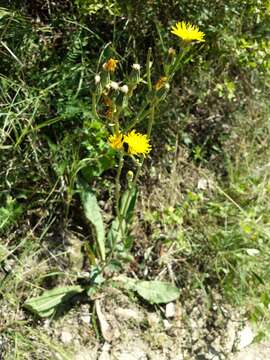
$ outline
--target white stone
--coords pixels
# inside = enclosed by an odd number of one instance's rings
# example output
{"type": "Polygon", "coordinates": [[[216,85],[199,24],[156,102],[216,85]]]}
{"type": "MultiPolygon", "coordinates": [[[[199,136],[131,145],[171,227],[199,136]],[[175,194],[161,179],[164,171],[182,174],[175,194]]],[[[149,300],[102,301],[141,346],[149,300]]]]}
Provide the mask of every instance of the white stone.
{"type": "Polygon", "coordinates": [[[254,334],[250,325],[246,325],[241,331],[239,334],[239,344],[238,346],[239,350],[240,350],[246,347],[251,344],[254,338],[254,334]]]}
{"type": "Polygon", "coordinates": [[[111,347],[109,343],[105,343],[103,346],[102,351],[98,359],[99,360],[111,360],[111,358],[109,352],[109,351],[111,347]]]}
{"type": "Polygon", "coordinates": [[[63,330],[61,334],[61,341],[66,344],[70,343],[72,341],[73,337],[71,333],[67,330],[63,330]]]}
{"type": "Polygon", "coordinates": [[[137,310],[138,311],[131,309],[121,308],[117,308],[115,311],[115,315],[118,317],[123,319],[124,320],[133,320],[136,322],[140,322],[142,321],[144,317],[142,313],[141,313],[137,310]]]}
{"type": "Polygon", "coordinates": [[[127,351],[123,352],[117,356],[117,359],[120,360],[147,360],[147,358],[146,354],[142,351],[138,349],[137,350],[133,350],[132,352],[127,351]]]}
{"type": "Polygon", "coordinates": [[[169,302],[166,306],[165,314],[166,318],[173,318],[175,315],[175,305],[172,301],[170,304],[169,302]]]}
{"type": "Polygon", "coordinates": [[[81,317],[81,319],[84,323],[89,324],[90,324],[91,318],[90,314],[82,314],[81,317]]]}
{"type": "Polygon", "coordinates": [[[148,322],[151,327],[155,327],[159,324],[160,320],[159,316],[155,313],[148,313],[147,318],[148,322]]]}
{"type": "Polygon", "coordinates": [[[234,344],[236,335],[235,328],[235,323],[232,321],[230,319],[227,325],[226,338],[225,345],[225,349],[227,353],[230,353],[232,351],[234,344]]]}
{"type": "Polygon", "coordinates": [[[171,323],[167,320],[165,320],[167,319],[163,320],[163,324],[166,331],[168,330],[172,327],[171,323]]]}
{"type": "Polygon", "coordinates": [[[171,360],[184,360],[183,354],[180,352],[178,353],[171,358],[171,360]]]}
{"type": "Polygon", "coordinates": [[[202,178],[201,177],[198,181],[197,188],[200,190],[206,190],[208,186],[208,181],[206,179],[202,178]]]}

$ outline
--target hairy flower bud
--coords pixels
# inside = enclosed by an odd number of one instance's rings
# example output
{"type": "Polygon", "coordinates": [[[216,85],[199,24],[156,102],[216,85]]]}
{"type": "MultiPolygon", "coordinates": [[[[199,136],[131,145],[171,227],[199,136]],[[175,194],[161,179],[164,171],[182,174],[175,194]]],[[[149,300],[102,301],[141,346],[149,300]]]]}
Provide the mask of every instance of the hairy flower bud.
{"type": "Polygon", "coordinates": [[[136,63],[135,62],[132,66],[133,69],[137,71],[139,71],[141,67],[140,64],[136,63]]]}
{"type": "Polygon", "coordinates": [[[98,85],[100,83],[101,79],[100,75],[98,74],[96,74],[95,77],[95,84],[98,85]]]}
{"type": "Polygon", "coordinates": [[[133,171],[129,170],[126,175],[127,177],[127,179],[129,182],[133,180],[134,176],[134,175],[133,171]]]}
{"type": "Polygon", "coordinates": [[[169,57],[170,56],[175,56],[176,52],[177,51],[173,48],[171,46],[168,50],[169,57]]]}
{"type": "Polygon", "coordinates": [[[113,81],[110,82],[110,87],[114,90],[118,90],[119,88],[119,84],[117,82],[113,81]]]}
{"type": "Polygon", "coordinates": [[[125,94],[127,94],[129,90],[128,86],[126,85],[122,85],[124,86],[120,87],[120,91],[124,93],[125,94]]]}

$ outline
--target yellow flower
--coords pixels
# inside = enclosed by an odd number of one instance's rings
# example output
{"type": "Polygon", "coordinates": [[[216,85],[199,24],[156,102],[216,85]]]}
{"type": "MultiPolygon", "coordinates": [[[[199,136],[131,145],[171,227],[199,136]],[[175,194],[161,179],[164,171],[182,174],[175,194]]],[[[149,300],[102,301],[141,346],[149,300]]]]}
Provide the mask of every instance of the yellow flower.
{"type": "Polygon", "coordinates": [[[119,132],[109,136],[108,141],[109,144],[113,149],[117,150],[121,150],[123,147],[123,136],[121,132],[119,132]]]}
{"type": "Polygon", "coordinates": [[[160,78],[155,85],[155,90],[157,91],[161,89],[166,83],[167,79],[168,78],[164,76],[160,78]]]}
{"type": "Polygon", "coordinates": [[[194,40],[201,42],[205,42],[204,36],[206,35],[201,31],[200,31],[198,27],[189,23],[187,23],[183,21],[176,23],[176,26],[172,26],[171,33],[172,33],[181,38],[183,41],[190,42],[194,40]]]}
{"type": "Polygon", "coordinates": [[[137,133],[135,132],[137,131],[133,130],[131,132],[124,136],[123,145],[124,148],[127,153],[131,155],[141,155],[139,154],[146,155],[151,151],[151,145],[149,144],[149,140],[146,134],[137,133]]]}
{"type": "Polygon", "coordinates": [[[119,61],[112,58],[110,58],[107,62],[103,64],[104,71],[105,70],[111,72],[115,72],[116,68],[117,68],[117,64],[119,61]]]}

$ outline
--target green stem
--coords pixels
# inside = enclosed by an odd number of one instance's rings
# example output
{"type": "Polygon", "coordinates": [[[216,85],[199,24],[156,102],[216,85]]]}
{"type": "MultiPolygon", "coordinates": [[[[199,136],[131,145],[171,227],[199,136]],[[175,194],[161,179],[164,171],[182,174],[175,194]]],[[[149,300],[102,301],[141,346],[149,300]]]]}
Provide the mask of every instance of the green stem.
{"type": "Polygon", "coordinates": [[[147,82],[149,93],[152,89],[151,74],[151,62],[152,48],[149,48],[148,50],[146,66],[147,76],[147,82]]]}
{"type": "Polygon", "coordinates": [[[96,100],[96,96],[95,92],[93,92],[92,99],[92,112],[95,117],[95,118],[99,119],[99,118],[96,108],[96,102],[97,104],[96,100]]]}
{"type": "Polygon", "coordinates": [[[116,213],[118,218],[120,214],[119,204],[120,202],[120,189],[121,187],[120,182],[120,178],[123,166],[124,161],[123,157],[123,153],[121,151],[120,155],[118,167],[115,183],[115,199],[116,205],[115,203],[116,209],[116,213]]]}
{"type": "Polygon", "coordinates": [[[151,134],[154,121],[155,115],[155,103],[153,102],[150,109],[150,115],[148,125],[147,132],[147,136],[149,140],[151,135],[151,134]]]}
{"type": "Polygon", "coordinates": [[[140,122],[148,115],[149,111],[149,109],[147,109],[148,103],[146,103],[140,111],[139,113],[131,123],[127,126],[126,130],[127,132],[131,130],[136,124],[140,122]]]}
{"type": "Polygon", "coordinates": [[[179,70],[181,63],[184,57],[188,52],[191,46],[187,45],[183,48],[183,50],[182,52],[178,54],[178,56],[176,60],[172,66],[172,71],[170,68],[169,72],[170,70],[169,80],[171,80],[176,72],[178,70],[179,70]]]}

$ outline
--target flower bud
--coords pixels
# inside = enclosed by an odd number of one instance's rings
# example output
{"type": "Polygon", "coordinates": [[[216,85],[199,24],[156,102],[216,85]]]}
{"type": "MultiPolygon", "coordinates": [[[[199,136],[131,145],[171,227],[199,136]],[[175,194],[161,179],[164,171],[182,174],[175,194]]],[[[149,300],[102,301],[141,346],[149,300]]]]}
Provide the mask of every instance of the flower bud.
{"type": "Polygon", "coordinates": [[[170,89],[170,84],[168,83],[167,82],[164,86],[165,89],[168,90],[170,89]]]}
{"type": "Polygon", "coordinates": [[[124,86],[120,87],[120,91],[124,93],[125,94],[127,94],[129,90],[128,86],[126,85],[122,85],[124,86]]]}
{"type": "Polygon", "coordinates": [[[176,52],[177,51],[173,48],[171,46],[168,50],[169,57],[170,56],[174,56],[176,52]]]}
{"type": "Polygon", "coordinates": [[[128,182],[131,182],[133,179],[134,175],[133,171],[129,170],[126,175],[128,182]]]}
{"type": "Polygon", "coordinates": [[[119,84],[117,82],[113,81],[110,82],[110,87],[114,90],[118,90],[119,88],[119,84]]]}
{"type": "Polygon", "coordinates": [[[100,83],[101,79],[100,75],[98,74],[96,74],[95,77],[95,85],[98,85],[100,83]]]}
{"type": "Polygon", "coordinates": [[[132,66],[133,69],[137,71],[140,71],[141,67],[140,64],[136,63],[135,62],[132,66]]]}

